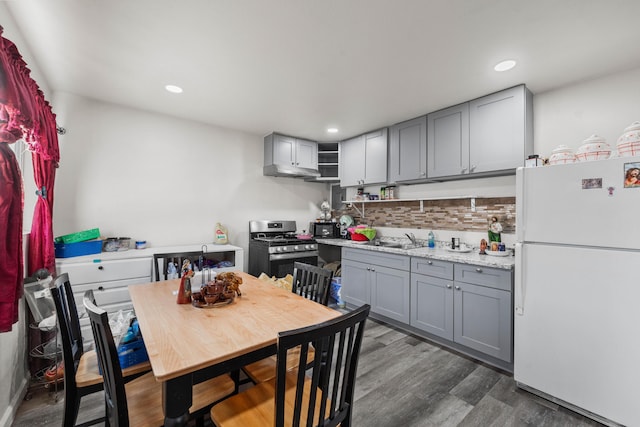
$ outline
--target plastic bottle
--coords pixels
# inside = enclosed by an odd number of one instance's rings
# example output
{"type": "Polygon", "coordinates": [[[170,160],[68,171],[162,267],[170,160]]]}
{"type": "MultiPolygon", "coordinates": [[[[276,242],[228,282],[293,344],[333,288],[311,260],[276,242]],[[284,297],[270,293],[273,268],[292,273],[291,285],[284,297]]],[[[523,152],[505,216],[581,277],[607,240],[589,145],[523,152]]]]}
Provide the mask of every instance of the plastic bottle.
{"type": "Polygon", "coordinates": [[[433,232],[431,230],[428,234],[428,247],[431,248],[435,248],[435,237],[433,232]]]}
{"type": "Polygon", "coordinates": [[[221,223],[217,222],[215,228],[214,243],[217,244],[227,244],[228,242],[227,231],[225,227],[221,225],[221,223]]]}

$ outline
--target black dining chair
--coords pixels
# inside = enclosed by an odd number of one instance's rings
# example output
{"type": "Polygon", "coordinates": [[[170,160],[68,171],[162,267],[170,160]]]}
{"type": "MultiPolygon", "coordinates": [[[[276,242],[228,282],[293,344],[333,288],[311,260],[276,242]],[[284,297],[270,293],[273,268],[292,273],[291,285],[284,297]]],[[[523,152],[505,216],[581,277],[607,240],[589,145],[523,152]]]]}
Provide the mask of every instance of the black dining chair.
{"type": "MultiPolygon", "coordinates": [[[[192,264],[199,262],[202,258],[204,252],[198,251],[193,251],[189,252],[182,252],[170,253],[154,254],[154,259],[155,281],[166,280],[168,279],[168,273],[167,269],[170,262],[175,264],[176,268],[177,278],[181,277],[181,273],[182,265],[185,260],[189,260],[192,264]]],[[[200,270],[201,266],[199,266],[200,270]]]]}
{"type": "MultiPolygon", "coordinates": [[[[95,341],[98,360],[101,367],[105,386],[106,420],[109,427],[128,426],[161,426],[164,422],[164,417],[162,399],[163,391],[161,382],[156,381],[155,376],[150,372],[125,384],[123,379],[115,342],[109,325],[107,312],[94,304],[93,292],[89,290],[85,293],[83,303],[89,317],[95,341]]],[[[234,394],[235,384],[229,375],[225,374],[194,385],[193,390],[192,405],[190,409],[191,417],[197,419],[197,425],[203,425],[203,417],[214,404],[234,394]]]]}
{"type": "Polygon", "coordinates": [[[328,306],[330,285],[333,277],[333,272],[323,268],[295,261],[293,275],[292,292],[296,293],[309,299],[326,306],[328,306]]]}
{"type": "MultiPolygon", "coordinates": [[[[330,284],[333,276],[333,271],[308,264],[296,262],[294,264],[292,292],[326,306],[328,305],[330,284]]],[[[255,384],[267,381],[275,377],[276,373],[276,356],[271,356],[242,367],[245,373],[255,384]]],[[[298,367],[298,355],[294,350],[290,354],[289,369],[295,369],[298,367]]],[[[309,361],[314,357],[312,346],[309,353],[309,361]]]]}
{"type": "Polygon", "coordinates": [[[349,427],[351,423],[356,375],[365,322],[370,310],[369,304],[332,320],[304,328],[279,333],[277,344],[277,373],[276,378],[255,386],[213,406],[211,410],[211,420],[219,427],[272,426],[280,427],[295,425],[349,427]],[[288,352],[300,346],[299,364],[304,364],[312,342],[316,349],[309,374],[303,370],[292,371],[287,369],[288,352]]]}
{"type": "MultiPolygon", "coordinates": [[[[106,418],[102,417],[81,423],[76,425],[81,399],[85,396],[103,390],[103,379],[99,372],[96,354],[93,350],[84,352],[83,339],[80,326],[79,318],[71,284],[67,273],[63,273],[55,278],[50,289],[53,298],[62,344],[62,355],[64,366],[64,386],[65,392],[63,422],[63,427],[85,427],[103,422],[106,418]]],[[[151,370],[149,361],[126,368],[122,373],[123,377],[128,381],[151,370]]]]}

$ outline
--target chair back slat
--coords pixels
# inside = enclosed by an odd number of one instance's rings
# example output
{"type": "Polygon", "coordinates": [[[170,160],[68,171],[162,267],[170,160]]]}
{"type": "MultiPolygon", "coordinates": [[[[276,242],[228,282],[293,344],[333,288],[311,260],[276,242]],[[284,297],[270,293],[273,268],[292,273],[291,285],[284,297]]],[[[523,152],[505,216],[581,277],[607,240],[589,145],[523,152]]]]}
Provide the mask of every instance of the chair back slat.
{"type": "Polygon", "coordinates": [[[278,334],[275,410],[275,426],[280,427],[287,425],[326,426],[333,427],[343,423],[350,424],[355,385],[356,370],[363,336],[364,325],[370,309],[369,305],[365,305],[353,311],[330,321],[297,330],[282,332],[278,334]],[[300,345],[300,366],[305,366],[306,354],[311,343],[315,348],[313,362],[306,367],[311,369],[311,376],[307,376],[304,369],[298,369],[295,387],[287,383],[287,377],[292,375],[287,372],[286,360],[288,351],[300,345]],[[285,409],[285,393],[295,393],[293,410],[288,416],[285,409]]]}
{"type": "Polygon", "coordinates": [[[329,291],[331,282],[333,275],[332,271],[308,264],[295,262],[294,265],[292,292],[296,293],[306,298],[324,305],[328,305],[329,297],[329,291]]]}
{"type": "Polygon", "coordinates": [[[96,306],[93,292],[89,290],[85,293],[83,301],[85,309],[89,317],[94,338],[99,366],[102,372],[104,385],[106,408],[106,416],[110,427],[129,426],[128,411],[124,382],[115,343],[108,320],[108,316],[106,311],[96,306]]]}

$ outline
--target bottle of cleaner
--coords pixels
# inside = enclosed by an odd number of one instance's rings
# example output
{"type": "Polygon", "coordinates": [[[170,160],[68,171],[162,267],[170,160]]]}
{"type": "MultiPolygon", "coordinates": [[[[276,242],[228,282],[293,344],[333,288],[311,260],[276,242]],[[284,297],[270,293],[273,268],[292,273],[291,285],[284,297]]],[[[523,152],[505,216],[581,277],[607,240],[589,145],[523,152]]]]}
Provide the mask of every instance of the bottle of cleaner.
{"type": "Polygon", "coordinates": [[[428,247],[431,248],[435,248],[435,237],[433,232],[431,230],[428,234],[428,247]]]}
{"type": "Polygon", "coordinates": [[[215,228],[214,243],[217,244],[227,244],[228,242],[227,231],[225,227],[221,225],[221,223],[217,222],[215,228]]]}

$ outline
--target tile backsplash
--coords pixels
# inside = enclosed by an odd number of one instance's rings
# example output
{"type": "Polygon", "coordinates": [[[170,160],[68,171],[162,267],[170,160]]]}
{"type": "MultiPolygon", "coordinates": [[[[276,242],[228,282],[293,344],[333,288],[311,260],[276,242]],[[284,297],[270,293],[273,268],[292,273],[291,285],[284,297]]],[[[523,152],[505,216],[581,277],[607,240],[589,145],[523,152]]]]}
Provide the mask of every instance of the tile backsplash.
{"type": "Polygon", "coordinates": [[[364,220],[358,211],[362,211],[363,203],[353,202],[358,210],[348,206],[343,210],[336,212],[336,217],[345,214],[352,216],[357,224],[363,223],[380,227],[419,229],[441,229],[459,231],[476,231],[483,232],[487,230],[492,217],[496,215],[503,228],[503,233],[515,233],[515,197],[499,197],[495,198],[475,198],[475,209],[472,210],[472,198],[429,200],[422,201],[422,212],[420,200],[402,200],[364,203],[364,220]]]}

